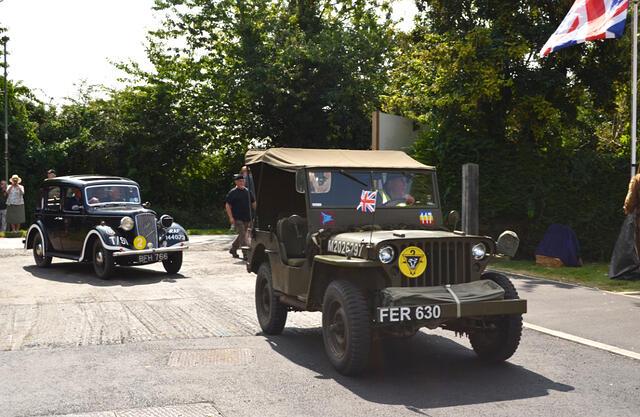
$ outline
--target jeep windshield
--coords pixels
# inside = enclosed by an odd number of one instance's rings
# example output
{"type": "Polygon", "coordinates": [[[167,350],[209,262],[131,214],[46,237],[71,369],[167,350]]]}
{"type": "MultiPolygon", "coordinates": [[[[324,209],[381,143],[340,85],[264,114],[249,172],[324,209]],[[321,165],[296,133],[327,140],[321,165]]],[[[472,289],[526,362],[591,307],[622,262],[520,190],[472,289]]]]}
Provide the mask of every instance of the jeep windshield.
{"type": "Polygon", "coordinates": [[[312,207],[332,207],[341,208],[351,207],[355,209],[359,202],[363,190],[377,190],[376,208],[401,208],[405,207],[426,208],[437,208],[437,200],[435,192],[433,173],[425,172],[379,171],[364,172],[360,171],[333,170],[310,170],[308,174],[308,186],[312,207]]]}
{"type": "Polygon", "coordinates": [[[89,206],[100,207],[128,205],[140,205],[141,203],[139,191],[137,187],[132,185],[98,185],[94,186],[89,186],[85,188],[86,199],[89,206]]]}

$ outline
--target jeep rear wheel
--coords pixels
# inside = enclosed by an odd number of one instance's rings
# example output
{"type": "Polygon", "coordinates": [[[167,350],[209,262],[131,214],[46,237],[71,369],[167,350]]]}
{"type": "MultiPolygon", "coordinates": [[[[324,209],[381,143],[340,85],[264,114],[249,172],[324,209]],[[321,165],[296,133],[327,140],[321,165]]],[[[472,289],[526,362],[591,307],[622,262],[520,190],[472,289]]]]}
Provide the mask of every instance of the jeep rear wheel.
{"type": "Polygon", "coordinates": [[[114,264],[113,257],[112,253],[104,248],[100,240],[96,238],[93,248],[93,256],[92,258],[94,270],[97,276],[102,279],[109,279],[114,269],[114,264]]]}
{"type": "Polygon", "coordinates": [[[365,370],[368,364],[371,345],[371,330],[370,317],[365,296],[356,285],[348,281],[332,281],[325,291],[322,310],[322,328],[325,350],[333,366],[341,373],[347,375],[355,375],[365,370]]]}
{"type": "Polygon", "coordinates": [[[265,334],[274,335],[281,333],[285,325],[287,317],[287,307],[281,303],[274,293],[272,282],[272,276],[270,266],[267,261],[260,266],[257,274],[255,292],[255,298],[256,310],[259,323],[265,334]]]}
{"type": "Polygon", "coordinates": [[[49,267],[52,261],[52,256],[45,256],[45,250],[44,243],[39,233],[37,233],[34,238],[33,245],[33,256],[35,262],[38,267],[49,267]]]}
{"type": "MultiPolygon", "coordinates": [[[[516,351],[521,338],[522,328],[522,314],[500,316],[484,321],[489,326],[486,330],[473,332],[469,335],[469,339],[472,346],[477,355],[483,360],[490,362],[501,362],[510,358],[516,351]]],[[[507,277],[502,274],[490,272],[483,274],[482,278],[492,280],[502,287],[505,291],[504,299],[519,299],[518,293],[513,285],[507,277]]]]}

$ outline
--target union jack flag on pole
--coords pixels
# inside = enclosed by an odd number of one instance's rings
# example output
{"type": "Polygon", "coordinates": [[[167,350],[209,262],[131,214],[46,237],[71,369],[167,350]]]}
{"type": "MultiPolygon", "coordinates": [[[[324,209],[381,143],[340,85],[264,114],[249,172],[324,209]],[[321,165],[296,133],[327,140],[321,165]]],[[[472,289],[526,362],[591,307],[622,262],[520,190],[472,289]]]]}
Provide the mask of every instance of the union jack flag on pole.
{"type": "Polygon", "coordinates": [[[629,4],[629,0],[576,0],[560,25],[545,44],[539,54],[542,58],[550,53],[566,47],[593,40],[600,39],[621,37],[624,29],[629,4]]]}
{"type": "Polygon", "coordinates": [[[372,191],[362,190],[360,202],[356,208],[358,211],[375,213],[376,203],[377,191],[372,191]]]}

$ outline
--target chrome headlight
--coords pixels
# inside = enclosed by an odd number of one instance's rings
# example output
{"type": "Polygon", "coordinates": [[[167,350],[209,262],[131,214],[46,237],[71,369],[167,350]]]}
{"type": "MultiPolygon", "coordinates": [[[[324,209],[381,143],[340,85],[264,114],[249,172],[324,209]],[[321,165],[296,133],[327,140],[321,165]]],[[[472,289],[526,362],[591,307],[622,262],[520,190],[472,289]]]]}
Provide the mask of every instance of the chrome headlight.
{"type": "Polygon", "coordinates": [[[166,214],[160,217],[159,221],[164,228],[168,228],[172,225],[174,220],[173,219],[170,215],[166,215],[166,214]]]}
{"type": "Polygon", "coordinates": [[[475,260],[480,260],[484,258],[486,254],[486,247],[483,243],[479,243],[475,245],[474,245],[471,250],[472,255],[475,260]]]}
{"type": "Polygon", "coordinates": [[[121,219],[120,226],[120,228],[126,231],[129,231],[133,229],[134,225],[134,220],[130,217],[126,216],[121,219]]]}
{"type": "Polygon", "coordinates": [[[385,264],[391,263],[394,259],[395,255],[395,251],[393,247],[391,246],[383,246],[379,251],[378,255],[380,262],[381,262],[385,264]]]}

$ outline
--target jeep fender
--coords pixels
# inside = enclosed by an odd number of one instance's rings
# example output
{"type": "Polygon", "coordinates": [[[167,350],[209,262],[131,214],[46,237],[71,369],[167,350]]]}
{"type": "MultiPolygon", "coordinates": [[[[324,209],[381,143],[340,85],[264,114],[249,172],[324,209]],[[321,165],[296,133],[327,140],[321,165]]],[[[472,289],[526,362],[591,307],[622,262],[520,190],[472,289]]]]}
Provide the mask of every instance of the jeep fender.
{"type": "Polygon", "coordinates": [[[385,274],[380,264],[366,259],[353,258],[349,260],[345,257],[336,255],[317,255],[314,258],[308,292],[307,305],[309,310],[313,311],[317,310],[321,310],[325,290],[332,281],[337,280],[346,280],[354,283],[365,292],[372,291],[383,288],[390,285],[385,278],[385,274]]]}

